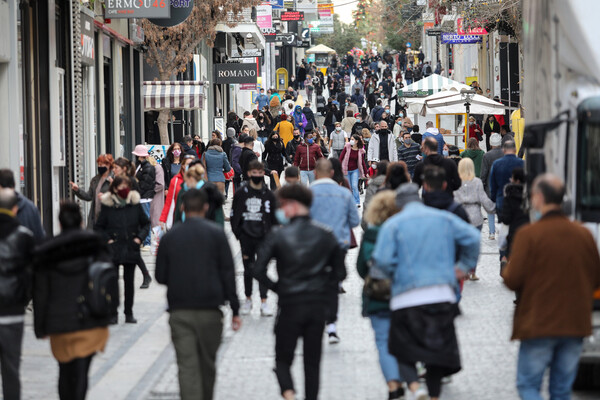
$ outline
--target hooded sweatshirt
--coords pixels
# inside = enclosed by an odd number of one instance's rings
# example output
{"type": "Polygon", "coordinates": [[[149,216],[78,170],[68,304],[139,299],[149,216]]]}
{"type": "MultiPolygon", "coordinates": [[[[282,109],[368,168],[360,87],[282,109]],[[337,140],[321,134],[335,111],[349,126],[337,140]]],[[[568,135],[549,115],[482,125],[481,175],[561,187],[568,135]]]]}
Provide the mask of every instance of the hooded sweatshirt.
{"type": "Polygon", "coordinates": [[[428,138],[431,137],[435,139],[438,143],[438,151],[437,149],[438,154],[442,155],[443,153],[443,149],[445,142],[443,136],[442,136],[437,128],[431,127],[432,128],[427,128],[424,134],[423,133],[422,141],[424,141],[428,138]]]}

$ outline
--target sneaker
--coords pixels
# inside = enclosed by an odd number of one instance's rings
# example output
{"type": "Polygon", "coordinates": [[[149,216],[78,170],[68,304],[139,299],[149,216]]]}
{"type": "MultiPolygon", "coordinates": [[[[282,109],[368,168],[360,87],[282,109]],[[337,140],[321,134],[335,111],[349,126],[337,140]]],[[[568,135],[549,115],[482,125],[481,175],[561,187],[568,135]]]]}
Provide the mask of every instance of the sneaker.
{"type": "Polygon", "coordinates": [[[338,336],[336,332],[331,332],[328,334],[328,338],[329,344],[336,344],[340,342],[340,338],[338,336]]]}
{"type": "Polygon", "coordinates": [[[430,399],[425,389],[421,387],[420,387],[413,393],[412,394],[412,399],[417,400],[428,400],[430,399]]]}
{"type": "Polygon", "coordinates": [[[150,250],[150,246],[146,245],[144,245],[140,247],[140,251],[145,252],[149,252],[150,250]]]}
{"type": "Polygon", "coordinates": [[[475,273],[471,273],[469,277],[470,280],[473,281],[478,281],[480,279],[475,273]]]}
{"type": "Polygon", "coordinates": [[[447,377],[443,377],[441,381],[442,384],[448,384],[452,382],[452,376],[445,376],[447,377]]]}
{"type": "Polygon", "coordinates": [[[140,289],[145,289],[149,288],[149,286],[152,281],[152,279],[150,275],[148,275],[144,277],[142,285],[141,284],[140,289]]]}
{"type": "Polygon", "coordinates": [[[490,234],[488,239],[491,240],[495,240],[495,234],[490,234]]]}
{"type": "Polygon", "coordinates": [[[240,314],[244,315],[248,315],[251,312],[252,308],[252,302],[250,299],[246,299],[242,306],[241,305],[240,314]]]}
{"type": "Polygon", "coordinates": [[[267,303],[261,303],[261,309],[260,307],[261,316],[268,317],[272,316],[273,314],[272,310],[271,309],[267,303]]]}

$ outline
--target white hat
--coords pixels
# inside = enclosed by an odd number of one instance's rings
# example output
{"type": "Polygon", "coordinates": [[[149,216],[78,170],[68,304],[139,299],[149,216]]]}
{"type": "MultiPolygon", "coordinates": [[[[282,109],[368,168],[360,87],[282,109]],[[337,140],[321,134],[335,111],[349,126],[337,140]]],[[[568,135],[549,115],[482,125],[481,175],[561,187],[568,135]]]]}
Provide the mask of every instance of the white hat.
{"type": "Polygon", "coordinates": [[[144,145],[137,145],[132,153],[134,155],[142,157],[148,156],[148,150],[146,146],[144,145]]]}
{"type": "Polygon", "coordinates": [[[490,145],[494,147],[499,147],[501,144],[502,139],[501,135],[497,133],[493,133],[490,137],[490,145]]]}

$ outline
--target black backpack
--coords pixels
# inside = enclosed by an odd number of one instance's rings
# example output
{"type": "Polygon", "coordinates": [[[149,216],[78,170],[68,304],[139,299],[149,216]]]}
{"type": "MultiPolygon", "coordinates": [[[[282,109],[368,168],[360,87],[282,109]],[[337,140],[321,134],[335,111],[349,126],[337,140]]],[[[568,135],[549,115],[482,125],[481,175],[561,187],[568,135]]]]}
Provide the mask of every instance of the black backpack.
{"type": "Polygon", "coordinates": [[[82,302],[85,307],[88,314],[96,318],[103,318],[110,317],[117,314],[117,310],[119,303],[119,299],[118,270],[112,262],[98,261],[94,261],[90,263],[88,270],[88,275],[82,298],[82,302]]]}

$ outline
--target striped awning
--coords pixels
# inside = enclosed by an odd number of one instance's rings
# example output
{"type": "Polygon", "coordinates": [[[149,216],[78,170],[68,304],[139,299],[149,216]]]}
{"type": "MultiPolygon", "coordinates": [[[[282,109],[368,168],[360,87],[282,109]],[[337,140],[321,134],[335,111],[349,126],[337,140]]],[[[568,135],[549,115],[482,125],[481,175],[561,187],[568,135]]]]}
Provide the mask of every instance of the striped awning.
{"type": "Polygon", "coordinates": [[[167,109],[172,110],[192,110],[204,108],[205,90],[205,82],[199,81],[145,81],[143,84],[143,98],[145,111],[158,111],[167,109]]]}
{"type": "Polygon", "coordinates": [[[441,91],[442,88],[455,87],[459,90],[463,88],[468,89],[472,89],[467,85],[463,84],[448,78],[435,74],[431,75],[401,89],[398,94],[403,97],[425,97],[441,91]]]}

